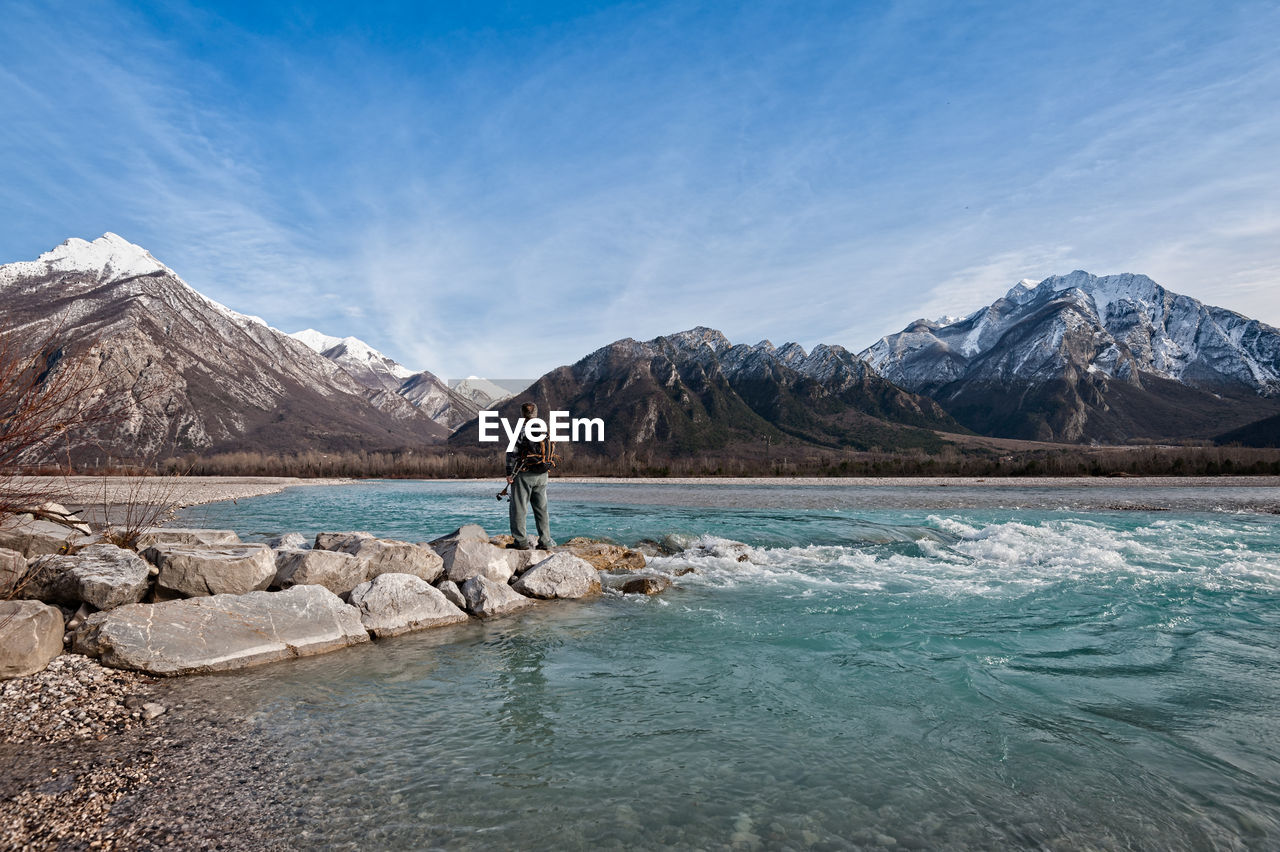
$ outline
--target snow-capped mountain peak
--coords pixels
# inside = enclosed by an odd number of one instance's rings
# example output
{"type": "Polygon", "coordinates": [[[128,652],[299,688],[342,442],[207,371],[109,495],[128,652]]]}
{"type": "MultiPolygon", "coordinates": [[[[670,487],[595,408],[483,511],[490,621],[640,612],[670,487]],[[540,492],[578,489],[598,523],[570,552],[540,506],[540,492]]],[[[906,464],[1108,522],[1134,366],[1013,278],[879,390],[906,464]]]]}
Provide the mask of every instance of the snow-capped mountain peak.
{"type": "Polygon", "coordinates": [[[454,392],[470,400],[481,408],[488,408],[505,401],[514,395],[506,389],[487,379],[476,376],[470,376],[451,387],[454,392]]]}
{"type": "MultiPolygon", "coordinates": [[[[862,354],[882,375],[910,390],[933,394],[955,406],[968,406],[973,410],[1003,410],[1021,395],[1006,390],[1017,385],[1047,386],[1052,383],[1072,394],[1084,375],[1103,384],[1082,393],[1079,411],[1109,411],[1098,388],[1113,380],[1136,389],[1145,389],[1144,377],[1173,382],[1213,394],[1255,394],[1262,397],[1280,396],[1280,330],[1225,309],[1206,305],[1193,298],[1169,292],[1147,276],[1127,273],[1100,277],[1078,269],[1066,275],[1051,276],[1031,287],[1023,280],[989,306],[951,324],[916,323],[879,341],[862,354]],[[1005,388],[1004,399],[999,395],[977,398],[980,388],[1005,388]]],[[[1064,416],[1062,424],[1027,434],[1079,438],[1088,416],[1064,416]]],[[[1072,407],[1049,400],[1043,406],[1067,412],[1072,407]]],[[[980,432],[991,424],[973,420],[980,432]]]]}
{"type": "Polygon", "coordinates": [[[317,353],[322,353],[336,346],[342,342],[343,338],[327,335],[312,328],[290,334],[289,336],[303,343],[317,353]]]}
{"type": "Polygon", "coordinates": [[[6,264],[0,285],[21,277],[33,277],[37,275],[76,272],[92,274],[104,283],[162,272],[173,274],[172,270],[157,260],[146,250],[113,233],[109,232],[91,242],[73,237],[51,250],[40,255],[36,260],[6,264]]]}

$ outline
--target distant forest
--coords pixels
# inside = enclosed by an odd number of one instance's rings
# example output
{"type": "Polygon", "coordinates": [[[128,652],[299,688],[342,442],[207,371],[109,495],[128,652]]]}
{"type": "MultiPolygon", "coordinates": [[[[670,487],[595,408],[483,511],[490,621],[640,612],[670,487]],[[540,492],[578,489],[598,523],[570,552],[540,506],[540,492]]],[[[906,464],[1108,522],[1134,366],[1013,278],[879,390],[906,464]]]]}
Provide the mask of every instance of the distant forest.
{"type": "MultiPolygon", "coordinates": [[[[1206,446],[1056,447],[1014,450],[948,446],[939,451],[869,452],[809,450],[805,452],[788,451],[754,457],[702,455],[663,458],[641,453],[626,453],[610,458],[565,454],[555,473],[564,476],[637,477],[784,477],[971,476],[982,477],[1075,476],[1159,476],[1280,475],[1280,449],[1206,446]]],[[[188,455],[143,464],[105,460],[97,467],[74,467],[72,473],[151,473],[206,475],[435,479],[452,478],[501,478],[503,471],[501,454],[454,451],[434,448],[416,451],[270,454],[254,452],[230,452],[206,456],[188,455]]],[[[65,465],[56,472],[69,472],[65,465]]]]}

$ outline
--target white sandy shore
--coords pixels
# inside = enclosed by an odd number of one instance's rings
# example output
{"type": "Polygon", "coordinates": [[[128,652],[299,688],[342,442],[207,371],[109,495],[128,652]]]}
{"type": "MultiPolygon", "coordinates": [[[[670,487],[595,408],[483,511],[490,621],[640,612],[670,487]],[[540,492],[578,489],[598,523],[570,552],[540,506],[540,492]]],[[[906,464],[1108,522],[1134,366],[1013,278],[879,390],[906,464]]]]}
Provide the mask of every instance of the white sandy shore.
{"type": "Polygon", "coordinates": [[[760,477],[620,478],[590,477],[554,477],[558,481],[586,484],[634,484],[649,485],[672,484],[853,487],[918,487],[943,486],[985,488],[1013,487],[1026,488],[1124,488],[1241,487],[1280,488],[1280,476],[1130,477],[937,477],[760,477]]]}
{"type": "Polygon", "coordinates": [[[350,484],[356,480],[335,478],[253,477],[212,476],[208,477],[188,476],[180,477],[73,476],[57,478],[60,491],[64,491],[68,505],[78,508],[85,507],[117,506],[128,502],[152,505],[166,504],[182,507],[274,494],[296,486],[321,486],[350,484]]]}
{"type": "MultiPolygon", "coordinates": [[[[920,488],[924,487],[1078,489],[1256,488],[1280,488],[1280,476],[1178,477],[820,477],[773,478],[767,477],[622,478],[561,476],[555,479],[562,483],[632,486],[669,486],[674,485],[857,488],[920,488]]],[[[274,494],[295,486],[328,486],[352,484],[360,480],[340,478],[254,477],[213,476],[209,477],[108,477],[74,476],[59,479],[66,487],[67,503],[74,508],[116,506],[130,502],[142,504],[167,504],[183,507],[274,494]]],[[[486,480],[439,480],[457,482],[481,482],[486,480]]]]}

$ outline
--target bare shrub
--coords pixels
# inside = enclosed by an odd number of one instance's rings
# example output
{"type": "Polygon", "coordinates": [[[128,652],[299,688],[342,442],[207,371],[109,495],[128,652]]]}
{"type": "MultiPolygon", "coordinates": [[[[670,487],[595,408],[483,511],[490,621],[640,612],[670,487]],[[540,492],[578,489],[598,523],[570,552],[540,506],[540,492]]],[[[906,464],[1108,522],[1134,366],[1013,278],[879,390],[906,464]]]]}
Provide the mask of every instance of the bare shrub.
{"type": "Polygon", "coordinates": [[[99,478],[99,497],[96,508],[100,510],[104,525],[102,533],[104,539],[120,547],[134,549],[142,532],[173,520],[183,501],[185,481],[189,468],[165,475],[148,473],[144,465],[144,472],[138,475],[99,478]]]}

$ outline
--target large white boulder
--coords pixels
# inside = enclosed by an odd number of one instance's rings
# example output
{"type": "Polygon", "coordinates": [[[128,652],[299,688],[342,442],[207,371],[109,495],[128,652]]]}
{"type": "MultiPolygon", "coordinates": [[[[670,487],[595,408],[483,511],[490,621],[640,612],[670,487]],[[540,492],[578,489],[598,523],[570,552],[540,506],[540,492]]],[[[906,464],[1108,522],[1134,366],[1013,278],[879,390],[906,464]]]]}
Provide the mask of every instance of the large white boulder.
{"type": "Polygon", "coordinates": [[[507,584],[493,580],[483,575],[479,575],[468,580],[460,588],[466,603],[467,611],[479,617],[489,617],[501,615],[519,610],[534,604],[533,600],[520,594],[507,584]]]}
{"type": "Polygon", "coordinates": [[[134,604],[90,615],[73,634],[73,650],[100,658],[105,665],[165,676],[230,670],[280,660],[323,653],[370,640],[358,611],[321,586],[296,586],[281,592],[252,592],[242,595],[222,594],[152,604],[134,604]]]}
{"type": "Polygon", "coordinates": [[[149,549],[145,555],[160,569],[156,581],[156,597],[162,599],[227,594],[235,595],[267,589],[276,576],[275,552],[263,544],[243,544],[238,546],[210,547],[186,546],[157,546],[149,549]]]}
{"type": "Polygon", "coordinates": [[[62,613],[56,608],[34,600],[0,601],[0,679],[25,676],[41,671],[63,651],[64,623],[62,613]]]}
{"type": "Polygon", "coordinates": [[[588,562],[569,553],[561,552],[532,567],[512,585],[515,590],[524,595],[543,599],[560,598],[577,599],[600,593],[602,588],[597,570],[588,562]]]}
{"type": "Polygon", "coordinates": [[[377,638],[399,635],[403,633],[467,621],[468,615],[448,600],[443,593],[421,578],[407,574],[385,573],[353,588],[349,597],[350,603],[358,609],[364,626],[377,638]]]}
{"type": "Polygon", "coordinates": [[[275,551],[276,574],[272,585],[281,588],[287,588],[297,585],[320,585],[339,595],[347,593],[365,580],[369,569],[366,562],[350,554],[341,552],[309,549],[284,549],[275,551]]]}
{"type": "Polygon", "coordinates": [[[149,587],[150,565],[133,552],[108,543],[99,543],[85,548],[73,555],[47,555],[36,558],[29,566],[29,581],[23,595],[48,602],[77,607],[83,603],[100,610],[141,601],[149,587]]]}

